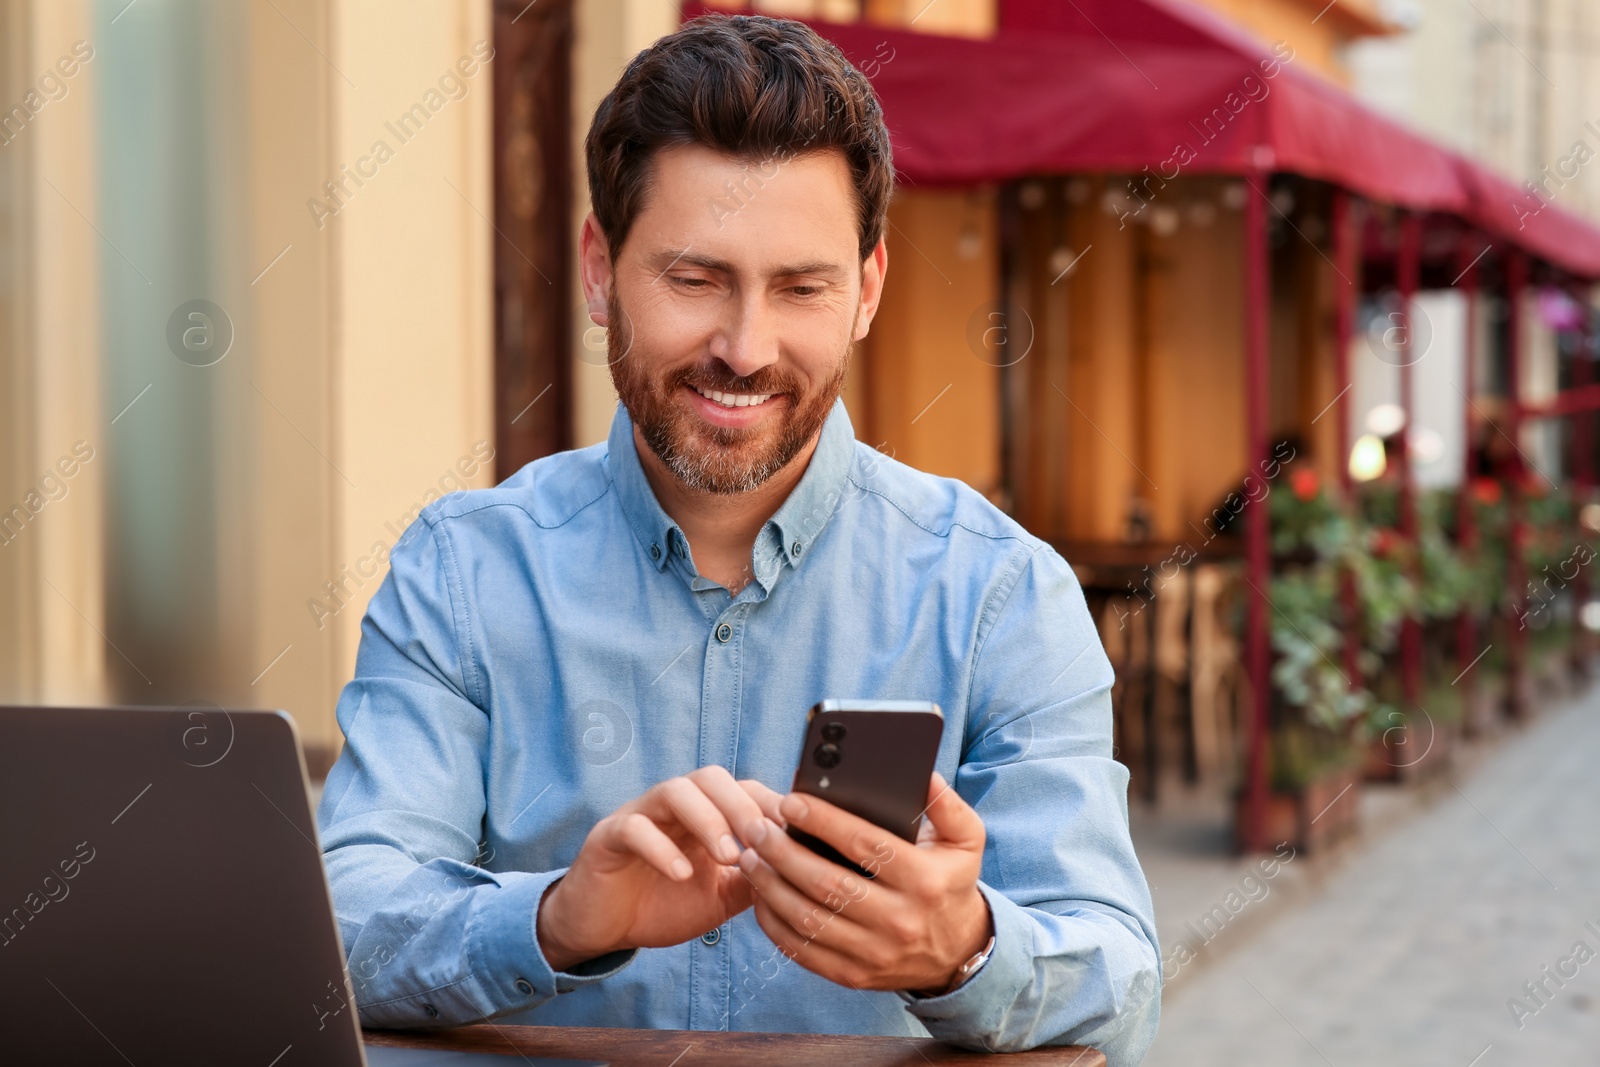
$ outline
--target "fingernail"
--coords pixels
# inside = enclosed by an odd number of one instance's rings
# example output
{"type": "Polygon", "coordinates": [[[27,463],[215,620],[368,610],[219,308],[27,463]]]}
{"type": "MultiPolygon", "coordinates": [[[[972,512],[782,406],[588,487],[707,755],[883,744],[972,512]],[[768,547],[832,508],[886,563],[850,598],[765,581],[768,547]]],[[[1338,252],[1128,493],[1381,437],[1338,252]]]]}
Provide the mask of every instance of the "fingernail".
{"type": "Polygon", "coordinates": [[[742,870],[747,873],[751,873],[755,870],[758,860],[757,854],[752,850],[747,849],[741,855],[739,859],[739,865],[742,870]]]}
{"type": "Polygon", "coordinates": [[[735,862],[739,858],[740,848],[732,836],[726,834],[721,836],[718,843],[719,852],[725,862],[735,862]]]}
{"type": "Polygon", "coordinates": [[[768,821],[763,818],[753,821],[747,833],[747,840],[750,845],[755,846],[760,844],[766,837],[768,821]]]}
{"type": "Polygon", "coordinates": [[[674,860],[671,866],[671,870],[674,877],[680,880],[688,879],[692,875],[693,871],[692,865],[686,859],[681,858],[674,860]]]}
{"type": "Polygon", "coordinates": [[[808,813],[808,805],[796,794],[788,794],[781,803],[780,810],[790,821],[800,821],[805,819],[808,813]]]}

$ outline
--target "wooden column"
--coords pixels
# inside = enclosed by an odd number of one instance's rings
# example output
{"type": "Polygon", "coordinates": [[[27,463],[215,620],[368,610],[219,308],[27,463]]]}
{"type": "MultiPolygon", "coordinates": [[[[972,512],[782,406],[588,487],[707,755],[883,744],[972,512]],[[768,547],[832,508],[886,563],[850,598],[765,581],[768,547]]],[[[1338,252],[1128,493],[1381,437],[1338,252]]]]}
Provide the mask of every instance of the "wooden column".
{"type": "MultiPolygon", "coordinates": [[[[573,447],[572,307],[574,303],[574,240],[571,227],[573,190],[571,114],[573,27],[572,0],[549,0],[535,7],[512,0],[497,0],[494,7],[493,106],[495,327],[494,389],[496,482],[512,475],[529,461],[573,447]]],[[[592,346],[590,361],[603,366],[606,358],[603,343],[592,346]]]]}

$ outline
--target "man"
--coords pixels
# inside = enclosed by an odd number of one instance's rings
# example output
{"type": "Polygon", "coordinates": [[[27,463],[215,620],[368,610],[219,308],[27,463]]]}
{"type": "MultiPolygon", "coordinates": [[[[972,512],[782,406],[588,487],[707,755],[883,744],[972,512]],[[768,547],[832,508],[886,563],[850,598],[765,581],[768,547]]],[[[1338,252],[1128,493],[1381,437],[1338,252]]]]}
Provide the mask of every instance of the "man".
{"type": "Polygon", "coordinates": [[[916,472],[857,442],[839,396],[851,345],[868,334],[888,267],[883,235],[893,173],[887,132],[870,84],[833,48],[797,22],[737,16],[695,21],[638,56],[597,111],[586,144],[593,212],[581,232],[582,281],[592,319],[607,330],[611,372],[621,400],[606,444],[535,461],[495,489],[455,494],[431,505],[402,539],[365,620],[355,676],[337,706],[347,744],[327,783],[318,821],[362,1020],[387,1027],[460,1024],[495,1016],[516,1023],[925,1035],[996,1051],[1072,1041],[1099,1046],[1115,1063],[1137,1063],[1153,1036],[1159,1013],[1159,965],[1151,902],[1127,833],[1125,770],[1110,758],[1110,667],[1069,566],[965,485],[916,472]],[[883,854],[891,835],[820,800],[787,795],[810,706],[824,697],[934,699],[947,722],[919,843],[899,846],[870,883],[792,842],[783,827],[801,827],[860,862],[883,854]]]}

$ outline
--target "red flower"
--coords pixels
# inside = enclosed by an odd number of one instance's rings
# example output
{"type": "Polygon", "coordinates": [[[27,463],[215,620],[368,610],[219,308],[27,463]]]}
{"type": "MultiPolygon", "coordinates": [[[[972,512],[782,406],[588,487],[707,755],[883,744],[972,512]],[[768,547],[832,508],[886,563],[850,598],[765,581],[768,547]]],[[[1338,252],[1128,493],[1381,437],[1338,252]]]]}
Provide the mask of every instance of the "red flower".
{"type": "Polygon", "coordinates": [[[1502,498],[1502,489],[1499,482],[1490,478],[1479,478],[1472,482],[1471,491],[1476,501],[1481,504],[1488,505],[1497,504],[1502,498]]]}
{"type": "Polygon", "coordinates": [[[1375,556],[1386,557],[1398,545],[1401,539],[1395,530],[1385,527],[1375,529],[1373,541],[1373,551],[1375,556]]]}
{"type": "Polygon", "coordinates": [[[1291,475],[1291,487],[1294,494],[1301,501],[1308,502],[1316,498],[1320,489],[1318,476],[1315,470],[1310,468],[1302,468],[1294,471],[1291,475]]]}

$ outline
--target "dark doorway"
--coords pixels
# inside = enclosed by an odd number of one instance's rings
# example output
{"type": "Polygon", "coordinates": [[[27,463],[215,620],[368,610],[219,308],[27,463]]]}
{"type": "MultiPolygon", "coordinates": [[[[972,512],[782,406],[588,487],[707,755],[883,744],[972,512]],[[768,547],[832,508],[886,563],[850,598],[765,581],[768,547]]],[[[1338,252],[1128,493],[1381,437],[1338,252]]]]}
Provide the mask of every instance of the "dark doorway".
{"type": "Polygon", "coordinates": [[[495,255],[495,436],[497,481],[504,479],[530,461],[569,448],[572,442],[571,343],[573,255],[570,236],[573,205],[571,131],[572,0],[496,0],[494,7],[494,83],[493,132],[495,255]]]}

